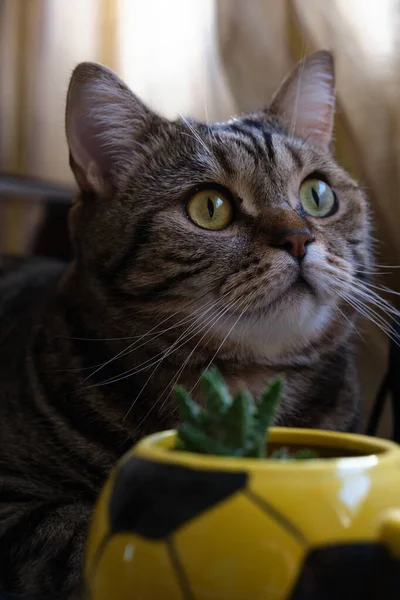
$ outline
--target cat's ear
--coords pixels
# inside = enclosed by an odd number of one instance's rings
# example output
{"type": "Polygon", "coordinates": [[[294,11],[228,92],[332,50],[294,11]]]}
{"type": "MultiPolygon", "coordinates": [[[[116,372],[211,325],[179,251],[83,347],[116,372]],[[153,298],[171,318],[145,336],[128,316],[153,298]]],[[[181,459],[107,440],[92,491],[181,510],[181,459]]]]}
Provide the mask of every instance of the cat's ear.
{"type": "Polygon", "coordinates": [[[299,63],[292,73],[284,80],[280,88],[273,98],[270,109],[280,120],[290,133],[308,140],[323,150],[328,151],[332,137],[335,107],[335,86],[334,63],[332,54],[326,51],[319,51],[307,57],[299,63]]]}
{"type": "Polygon", "coordinates": [[[104,66],[94,63],[85,62],[78,65],[72,75],[67,96],[66,117],[66,131],[70,154],[70,164],[79,185],[82,189],[94,191],[98,195],[106,197],[112,194],[119,171],[125,162],[134,160],[135,151],[139,150],[137,140],[155,116],[129,89],[117,75],[104,66]]]}

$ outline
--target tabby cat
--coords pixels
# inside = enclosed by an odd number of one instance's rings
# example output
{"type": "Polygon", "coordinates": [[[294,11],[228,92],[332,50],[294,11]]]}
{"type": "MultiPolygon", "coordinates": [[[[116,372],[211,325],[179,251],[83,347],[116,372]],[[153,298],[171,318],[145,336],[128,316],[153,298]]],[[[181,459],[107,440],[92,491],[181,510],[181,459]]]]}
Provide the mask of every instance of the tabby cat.
{"type": "Polygon", "coordinates": [[[283,83],[269,108],[212,125],[181,118],[171,122],[152,112],[107,67],[82,62],[73,73],[67,97],[66,124],[71,166],[81,191],[70,213],[70,229],[75,251],[74,262],[68,266],[31,264],[25,268],[7,269],[1,281],[0,360],[1,427],[0,436],[0,591],[12,598],[38,600],[78,598],[87,525],[99,491],[116,460],[143,434],[175,426],[177,417],[171,394],[178,381],[197,394],[200,374],[211,364],[217,365],[233,391],[245,385],[256,397],[273,374],[284,372],[288,381],[278,417],[279,424],[355,431],[358,427],[359,397],[353,346],[355,310],[345,301],[350,289],[364,279],[370,261],[368,209],[361,189],[335,161],[330,152],[334,113],[334,72],[331,54],[321,51],[305,59],[283,83]]]}

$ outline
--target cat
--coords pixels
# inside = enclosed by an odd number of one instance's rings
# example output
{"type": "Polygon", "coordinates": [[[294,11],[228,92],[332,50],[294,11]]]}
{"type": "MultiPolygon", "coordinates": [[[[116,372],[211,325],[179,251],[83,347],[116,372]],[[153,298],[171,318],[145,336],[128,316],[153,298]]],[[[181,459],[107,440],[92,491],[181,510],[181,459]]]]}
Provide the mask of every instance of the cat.
{"type": "Polygon", "coordinates": [[[79,595],[85,542],[91,513],[100,489],[117,459],[145,434],[177,425],[172,389],[178,381],[198,395],[198,379],[208,366],[216,365],[233,391],[245,387],[257,398],[273,375],[284,372],[286,384],[276,423],[283,425],[353,431],[358,430],[360,394],[355,364],[354,339],[355,309],[345,301],[351,289],[366,278],[371,260],[369,207],[360,186],[335,162],[330,149],[335,109],[334,66],[331,53],[320,51],[304,59],[283,82],[268,108],[212,125],[182,118],[169,122],[145,106],[111,70],[97,64],[81,63],[73,72],[67,96],[66,125],[71,167],[81,191],[70,211],[70,230],[76,256],[70,265],[33,265],[3,272],[0,335],[0,417],[0,546],[1,550],[0,593],[27,600],[69,599],[79,595]]]}

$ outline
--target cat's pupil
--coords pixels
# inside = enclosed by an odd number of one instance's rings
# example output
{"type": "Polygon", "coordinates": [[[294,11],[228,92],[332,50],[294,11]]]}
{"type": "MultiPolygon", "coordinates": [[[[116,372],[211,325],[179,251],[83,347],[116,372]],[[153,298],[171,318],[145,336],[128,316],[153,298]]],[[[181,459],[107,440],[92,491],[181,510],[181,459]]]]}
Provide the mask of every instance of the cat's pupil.
{"type": "Polygon", "coordinates": [[[210,219],[213,217],[214,213],[214,204],[210,197],[209,199],[208,197],[207,202],[207,206],[210,218],[210,219]]]}
{"type": "Polygon", "coordinates": [[[313,188],[311,188],[311,192],[315,203],[319,208],[320,200],[319,196],[317,192],[314,188],[313,188]]]}

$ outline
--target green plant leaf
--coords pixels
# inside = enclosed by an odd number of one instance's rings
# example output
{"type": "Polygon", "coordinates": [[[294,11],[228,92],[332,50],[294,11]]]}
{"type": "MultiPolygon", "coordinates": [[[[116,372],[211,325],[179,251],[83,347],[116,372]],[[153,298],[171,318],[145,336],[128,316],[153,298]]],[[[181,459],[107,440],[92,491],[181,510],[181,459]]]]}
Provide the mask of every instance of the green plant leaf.
{"type": "Polygon", "coordinates": [[[189,424],[182,424],[178,429],[178,435],[183,442],[188,451],[196,452],[204,454],[220,455],[227,456],[232,455],[234,449],[226,446],[221,442],[213,439],[196,427],[189,424]]]}
{"type": "Polygon", "coordinates": [[[176,441],[175,447],[174,450],[181,451],[186,451],[188,450],[183,440],[178,437],[176,441]]]}
{"type": "Polygon", "coordinates": [[[200,419],[201,409],[198,404],[195,403],[190,396],[183,387],[177,385],[175,392],[178,403],[180,413],[180,417],[182,422],[188,422],[194,424],[198,424],[200,419]]]}
{"type": "MultiPolygon", "coordinates": [[[[200,407],[183,388],[177,387],[176,396],[180,411],[182,423],[177,432],[177,438],[176,449],[207,454],[227,456],[265,458],[269,426],[273,424],[281,396],[283,383],[282,376],[274,379],[267,390],[263,395],[258,406],[254,403],[252,396],[246,391],[240,391],[232,398],[222,376],[216,368],[204,373],[201,379],[202,391],[204,397],[205,407],[200,407]]],[[[300,459],[311,458],[315,456],[312,451],[302,451],[291,457],[288,449],[280,449],[272,454],[272,458],[283,459],[300,459]]]]}
{"type": "Polygon", "coordinates": [[[226,385],[222,377],[215,368],[205,372],[202,378],[202,390],[204,395],[206,406],[209,412],[216,416],[225,414],[232,403],[232,398],[226,385]]]}
{"type": "Polygon", "coordinates": [[[318,454],[314,451],[310,449],[305,448],[296,452],[293,457],[296,460],[305,460],[314,459],[318,458],[318,454]]]}
{"type": "Polygon", "coordinates": [[[279,460],[286,459],[290,459],[291,457],[289,452],[287,448],[283,447],[272,452],[270,458],[273,459],[281,459],[279,460]]]}
{"type": "Polygon", "coordinates": [[[250,434],[253,421],[254,408],[251,396],[245,391],[239,391],[234,398],[225,418],[225,426],[228,433],[227,438],[228,441],[231,445],[245,448],[246,441],[250,434]]]}
{"type": "Polygon", "coordinates": [[[318,454],[312,450],[305,448],[297,451],[291,455],[288,449],[284,447],[278,449],[271,453],[271,459],[300,460],[306,460],[318,458],[318,454]]]}
{"type": "Polygon", "coordinates": [[[259,435],[264,435],[265,445],[268,443],[268,435],[269,429],[273,424],[279,404],[281,396],[283,384],[283,377],[279,377],[274,379],[267,390],[263,395],[257,413],[258,428],[259,435]]]}

